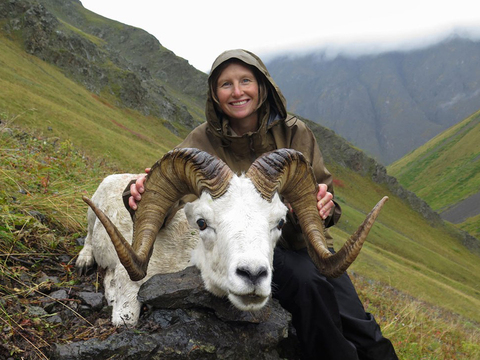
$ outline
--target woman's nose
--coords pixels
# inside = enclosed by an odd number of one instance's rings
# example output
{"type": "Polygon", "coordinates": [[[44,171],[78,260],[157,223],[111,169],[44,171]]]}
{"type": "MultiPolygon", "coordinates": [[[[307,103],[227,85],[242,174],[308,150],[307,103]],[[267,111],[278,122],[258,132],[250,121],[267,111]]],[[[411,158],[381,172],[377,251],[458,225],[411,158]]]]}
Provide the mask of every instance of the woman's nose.
{"type": "Polygon", "coordinates": [[[243,94],[243,90],[241,88],[239,84],[235,85],[234,84],[233,91],[232,95],[235,97],[238,97],[242,95],[243,94]]]}

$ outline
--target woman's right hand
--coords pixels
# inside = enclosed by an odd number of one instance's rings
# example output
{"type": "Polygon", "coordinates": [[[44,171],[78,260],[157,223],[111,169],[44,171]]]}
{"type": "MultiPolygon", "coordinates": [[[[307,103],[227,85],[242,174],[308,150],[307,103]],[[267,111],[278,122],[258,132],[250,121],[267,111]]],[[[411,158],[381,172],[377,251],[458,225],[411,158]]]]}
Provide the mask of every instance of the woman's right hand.
{"type": "Polygon", "coordinates": [[[131,209],[133,210],[137,210],[137,204],[141,199],[141,194],[145,191],[144,186],[146,175],[150,172],[150,168],[146,168],[145,170],[146,174],[144,175],[139,176],[135,182],[135,183],[131,184],[130,188],[130,192],[131,196],[129,198],[128,203],[131,209]]]}

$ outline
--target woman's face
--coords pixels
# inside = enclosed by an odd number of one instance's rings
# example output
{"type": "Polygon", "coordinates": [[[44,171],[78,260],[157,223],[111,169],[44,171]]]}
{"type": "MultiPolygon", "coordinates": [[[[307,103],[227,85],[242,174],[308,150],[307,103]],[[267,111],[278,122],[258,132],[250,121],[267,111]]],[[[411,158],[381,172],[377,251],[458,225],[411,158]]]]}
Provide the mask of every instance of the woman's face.
{"type": "Polygon", "coordinates": [[[241,122],[243,126],[250,124],[256,127],[250,131],[255,131],[258,123],[257,111],[259,99],[259,91],[257,81],[253,73],[248,67],[238,63],[232,63],[223,70],[218,79],[216,89],[216,93],[220,107],[225,116],[229,118],[230,122],[237,123],[241,122]]]}

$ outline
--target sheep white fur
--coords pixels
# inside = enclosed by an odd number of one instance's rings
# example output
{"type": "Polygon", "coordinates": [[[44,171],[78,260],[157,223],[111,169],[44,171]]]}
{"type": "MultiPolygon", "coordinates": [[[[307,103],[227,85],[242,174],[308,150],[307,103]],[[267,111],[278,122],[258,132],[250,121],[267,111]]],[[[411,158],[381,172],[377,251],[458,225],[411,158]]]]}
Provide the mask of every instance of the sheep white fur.
{"type": "MultiPolygon", "coordinates": [[[[185,205],[184,210],[178,211],[172,221],[160,231],[156,238],[146,277],[138,282],[132,281],[121,263],[106,231],[91,209],[88,209],[88,231],[84,246],[77,259],[76,266],[81,269],[90,267],[96,262],[99,266],[106,269],[104,283],[106,300],[112,307],[112,324],[117,325],[127,324],[135,325],[139,317],[141,305],[137,299],[137,294],[141,284],[157,273],[170,273],[180,271],[193,264],[200,269],[206,289],[218,296],[226,296],[234,306],[242,310],[257,310],[264,306],[271,293],[273,251],[281,232],[281,226],[285,221],[287,209],[277,194],[270,203],[263,199],[255,188],[250,179],[243,176],[233,176],[227,192],[218,199],[213,199],[208,192],[203,192],[198,200],[185,205]],[[201,219],[205,220],[209,227],[200,231],[197,221],[201,219]]],[[[134,224],[122,201],[122,193],[128,182],[138,176],[132,174],[110,175],[102,181],[92,198],[93,202],[108,216],[131,244],[134,224]]]]}

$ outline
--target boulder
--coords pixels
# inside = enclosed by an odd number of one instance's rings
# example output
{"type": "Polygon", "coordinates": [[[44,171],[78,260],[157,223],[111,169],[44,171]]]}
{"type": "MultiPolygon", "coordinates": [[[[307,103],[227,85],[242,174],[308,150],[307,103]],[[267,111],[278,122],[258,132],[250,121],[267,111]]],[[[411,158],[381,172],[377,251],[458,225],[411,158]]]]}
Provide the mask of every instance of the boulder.
{"type": "Polygon", "coordinates": [[[298,359],[298,346],[294,332],[290,325],[291,316],[272,298],[265,308],[258,312],[241,312],[234,308],[227,300],[213,296],[204,289],[199,271],[194,266],[177,273],[156,275],[143,284],[138,295],[141,302],[145,304],[147,309],[142,315],[137,328],[121,328],[104,340],[92,339],[55,346],[51,359],[80,359],[84,360],[93,359],[222,359],[298,359]]]}

